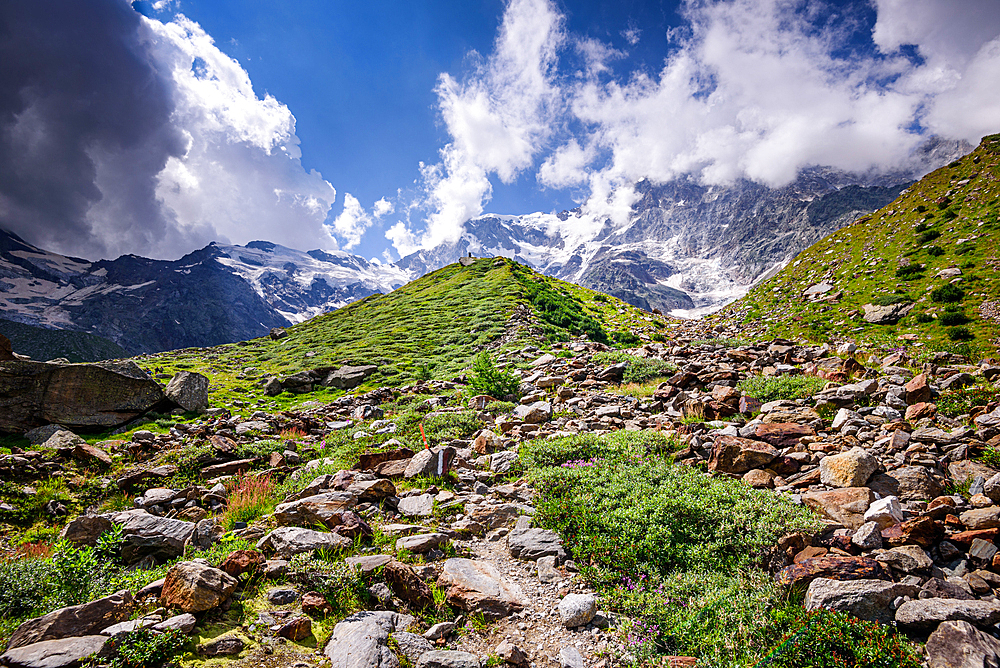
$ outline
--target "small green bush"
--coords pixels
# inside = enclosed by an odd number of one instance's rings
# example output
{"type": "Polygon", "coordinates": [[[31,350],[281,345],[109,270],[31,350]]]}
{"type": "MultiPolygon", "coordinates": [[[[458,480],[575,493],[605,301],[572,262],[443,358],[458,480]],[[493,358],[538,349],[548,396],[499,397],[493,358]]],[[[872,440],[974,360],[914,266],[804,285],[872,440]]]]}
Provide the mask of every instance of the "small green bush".
{"type": "Polygon", "coordinates": [[[928,243],[940,237],[941,233],[937,230],[930,229],[920,234],[917,238],[918,243],[921,245],[928,243]]]}
{"type": "Polygon", "coordinates": [[[934,321],[934,318],[930,314],[925,312],[920,312],[915,317],[915,322],[923,324],[929,323],[934,321]]]}
{"type": "Polygon", "coordinates": [[[918,668],[921,664],[920,658],[908,645],[904,637],[891,627],[858,619],[846,613],[822,610],[802,613],[794,622],[768,655],[757,666],[773,668],[846,668],[918,668]]]}
{"type": "Polygon", "coordinates": [[[957,326],[948,330],[948,338],[952,341],[968,341],[974,339],[974,335],[967,327],[961,326],[957,326]]]}
{"type": "Polygon", "coordinates": [[[970,322],[969,317],[960,311],[946,311],[939,319],[940,323],[945,326],[950,326],[961,325],[970,322]]]}
{"type": "Polygon", "coordinates": [[[938,411],[951,418],[970,413],[974,406],[985,406],[1000,398],[1000,389],[985,385],[974,385],[954,390],[947,390],[941,393],[937,401],[938,411]]]}
{"type": "Polygon", "coordinates": [[[898,304],[911,302],[913,301],[907,294],[893,294],[889,295],[883,295],[873,300],[873,304],[880,306],[890,306],[898,304]]]}
{"type": "Polygon", "coordinates": [[[925,267],[918,264],[908,264],[897,268],[894,275],[899,278],[908,278],[920,275],[925,271],[925,267]]]}
{"type": "Polygon", "coordinates": [[[641,383],[650,379],[672,375],[677,370],[676,366],[664,360],[656,358],[644,358],[628,354],[622,351],[609,351],[596,354],[593,359],[595,363],[604,364],[617,364],[623,362],[627,364],[623,380],[628,383],[641,383]]]}
{"type": "Polygon", "coordinates": [[[941,256],[945,254],[945,250],[939,246],[935,245],[930,245],[926,250],[928,254],[932,256],[937,257],[941,256]]]}
{"type": "Polygon", "coordinates": [[[633,332],[624,330],[616,330],[611,333],[611,337],[614,343],[621,346],[633,346],[640,343],[640,339],[633,332]]]}
{"type": "Polygon", "coordinates": [[[965,295],[964,291],[959,288],[954,284],[948,283],[933,290],[930,294],[932,301],[940,303],[955,303],[961,301],[965,295]]]}
{"type": "Polygon", "coordinates": [[[111,642],[115,655],[109,664],[110,668],[162,668],[170,663],[173,658],[179,654],[187,642],[187,638],[181,631],[171,630],[161,633],[155,632],[150,629],[141,629],[113,638],[111,642]]]}
{"type": "Polygon", "coordinates": [[[740,381],[736,386],[742,393],[765,403],[777,400],[793,400],[811,397],[820,391],[827,384],[824,379],[814,376],[801,375],[793,376],[788,375],[771,377],[760,375],[752,375],[740,381]]]}
{"type": "MultiPolygon", "coordinates": [[[[973,252],[976,248],[973,246],[968,244],[964,244],[955,248],[954,254],[959,256],[967,254],[973,252]]],[[[973,263],[972,267],[976,266],[973,263]]]]}
{"type": "Polygon", "coordinates": [[[914,228],[914,232],[919,234],[919,233],[923,232],[928,229],[928,225],[923,222],[919,222],[914,228]]]}
{"type": "Polygon", "coordinates": [[[517,396],[520,383],[519,377],[511,369],[503,370],[498,370],[487,351],[482,351],[475,358],[472,369],[472,374],[468,382],[471,389],[480,394],[488,395],[498,399],[502,399],[512,395],[517,396]]]}

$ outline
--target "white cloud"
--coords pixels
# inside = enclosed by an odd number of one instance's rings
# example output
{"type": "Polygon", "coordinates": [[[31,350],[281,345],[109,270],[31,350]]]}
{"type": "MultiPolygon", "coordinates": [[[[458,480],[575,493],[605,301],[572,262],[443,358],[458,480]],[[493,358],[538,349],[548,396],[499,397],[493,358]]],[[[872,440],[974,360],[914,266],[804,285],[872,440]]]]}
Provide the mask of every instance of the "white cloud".
{"type": "Polygon", "coordinates": [[[394,212],[394,204],[384,197],[376,201],[373,207],[373,215],[377,218],[381,218],[394,212]]]}
{"type": "MultiPolygon", "coordinates": [[[[664,182],[691,173],[704,183],[719,184],[745,177],[775,187],[790,183],[804,166],[827,165],[851,171],[893,168],[905,163],[915,146],[930,134],[974,142],[1000,125],[1000,0],[873,0],[878,17],[869,37],[852,7],[813,0],[690,0],[681,7],[686,24],[667,35],[674,49],[654,77],[638,71],[619,80],[609,76],[608,61],[625,55],[593,38],[566,34],[562,19],[548,0],[519,0],[508,5],[495,49],[465,81],[443,74],[438,92],[442,114],[453,141],[442,150],[442,163],[422,169],[431,210],[423,233],[399,227],[386,236],[411,250],[458,238],[463,221],[480,214],[492,193],[491,176],[507,183],[531,168],[539,185],[555,188],[587,186],[584,215],[625,223],[634,197],[633,184],[643,178],[664,182]],[[570,46],[584,58],[579,71],[566,71],[559,54],[570,46]],[[859,40],[871,38],[869,51],[856,48],[859,40]],[[922,61],[912,59],[907,47],[914,46],[922,61]]],[[[631,46],[638,42],[638,30],[622,33],[631,46]]]]}

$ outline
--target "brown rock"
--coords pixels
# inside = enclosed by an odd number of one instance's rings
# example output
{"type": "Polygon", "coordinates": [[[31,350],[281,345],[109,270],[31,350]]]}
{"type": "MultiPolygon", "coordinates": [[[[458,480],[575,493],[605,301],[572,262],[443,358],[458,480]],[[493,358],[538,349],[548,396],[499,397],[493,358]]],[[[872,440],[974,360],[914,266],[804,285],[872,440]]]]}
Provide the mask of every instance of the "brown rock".
{"type": "Polygon", "coordinates": [[[75,446],[73,450],[73,457],[84,462],[98,463],[105,466],[111,466],[113,462],[111,456],[101,449],[93,445],[82,443],[75,446]]]}
{"type": "Polygon", "coordinates": [[[936,404],[925,402],[920,402],[907,407],[903,418],[907,421],[915,421],[927,417],[933,417],[937,412],[936,404]]]}
{"type": "Polygon", "coordinates": [[[92,515],[81,515],[66,525],[59,536],[77,546],[93,546],[101,534],[112,529],[112,522],[107,517],[92,515]]]}
{"type": "Polygon", "coordinates": [[[961,522],[967,527],[972,530],[983,529],[1000,528],[1000,506],[992,506],[985,508],[978,508],[961,513],[960,518],[961,522]]]}
{"type": "Polygon", "coordinates": [[[448,603],[465,611],[482,613],[487,619],[497,619],[523,609],[527,604],[527,600],[518,586],[503,579],[497,569],[487,562],[458,558],[451,558],[446,561],[441,575],[438,580],[438,586],[446,589],[446,599],[448,603]]]}
{"type": "Polygon", "coordinates": [[[413,450],[406,448],[399,448],[397,449],[377,452],[367,453],[360,455],[356,469],[361,470],[371,470],[375,469],[380,465],[387,462],[410,459],[415,454],[413,450]]]}
{"type": "Polygon", "coordinates": [[[872,558],[859,556],[850,557],[836,556],[828,556],[809,559],[797,564],[786,567],[777,574],[776,581],[782,586],[808,585],[814,579],[819,577],[836,580],[887,579],[881,565],[872,558]]]}
{"type": "Polygon", "coordinates": [[[907,404],[911,405],[930,401],[931,397],[931,389],[928,383],[928,379],[926,374],[922,373],[916,376],[908,382],[905,386],[906,393],[905,398],[907,404]]]}
{"type": "Polygon", "coordinates": [[[910,544],[918,545],[926,549],[930,549],[944,538],[944,528],[941,523],[925,516],[905,521],[902,523],[883,529],[881,533],[884,542],[893,547],[910,544]]]}
{"type": "Polygon", "coordinates": [[[968,548],[971,544],[973,540],[978,539],[994,542],[1000,532],[1000,528],[991,528],[989,529],[971,530],[955,533],[948,537],[948,540],[958,545],[968,548]]]}
{"type": "Polygon", "coordinates": [[[815,430],[807,425],[792,423],[765,423],[757,426],[754,436],[781,450],[798,444],[800,439],[805,436],[816,436],[815,430]]]}
{"type": "Polygon", "coordinates": [[[311,628],[311,619],[306,616],[301,616],[292,619],[282,625],[277,633],[278,636],[297,642],[305,639],[312,635],[311,628]]]}
{"type": "Polygon", "coordinates": [[[494,654],[502,659],[508,664],[515,666],[528,666],[530,663],[530,658],[522,649],[512,643],[508,640],[504,640],[494,649],[494,654]]]}
{"type": "Polygon", "coordinates": [[[193,562],[180,562],[171,567],[168,571],[161,591],[160,602],[164,607],[177,608],[184,612],[202,612],[216,607],[230,596],[238,584],[237,580],[221,570],[193,562]]]}
{"type": "Polygon", "coordinates": [[[836,521],[853,530],[858,529],[864,522],[864,514],[875,498],[874,492],[866,487],[853,487],[820,492],[810,492],[802,495],[802,502],[808,507],[822,515],[836,521]]]}
{"type": "Polygon", "coordinates": [[[978,630],[971,624],[965,621],[947,621],[940,624],[928,639],[925,648],[928,659],[928,668],[981,668],[1000,665],[1000,641],[978,630]]]}
{"type": "Polygon", "coordinates": [[[426,607],[433,604],[433,596],[428,585],[423,581],[409,565],[393,560],[385,564],[382,573],[383,577],[393,593],[401,599],[418,607],[426,607]]]}
{"type": "Polygon", "coordinates": [[[794,555],[793,563],[798,564],[810,559],[826,556],[829,552],[828,548],[815,546],[807,546],[794,555]]]}
{"type": "Polygon", "coordinates": [[[218,454],[228,455],[235,453],[238,446],[235,441],[227,437],[219,435],[209,435],[209,441],[213,447],[214,451],[218,454]]]}
{"type": "Polygon", "coordinates": [[[9,339],[0,333],[0,361],[4,361],[17,359],[14,355],[12,345],[9,339]]]}
{"type": "Polygon", "coordinates": [[[79,605],[61,608],[42,616],[24,621],[12,634],[6,649],[8,650],[50,640],[95,634],[111,625],[127,620],[134,606],[134,600],[129,591],[123,590],[109,596],[79,605]]]}
{"type": "Polygon", "coordinates": [[[774,484],[774,474],[769,471],[758,469],[753,469],[744,474],[742,478],[743,482],[752,487],[760,489],[771,488],[774,484]]]}
{"type": "Polygon", "coordinates": [[[260,572],[266,560],[265,556],[261,553],[255,550],[238,550],[228,555],[221,565],[221,569],[230,576],[236,578],[245,573],[254,574],[260,572]]]}
{"type": "Polygon", "coordinates": [[[709,464],[709,470],[721,472],[742,474],[756,468],[764,468],[780,454],[778,450],[767,443],[733,436],[724,435],[717,438],[712,448],[709,464]]]}
{"type": "Polygon", "coordinates": [[[283,454],[279,452],[272,452],[269,457],[268,464],[270,468],[280,468],[284,466],[286,462],[283,454]]]}
{"type": "Polygon", "coordinates": [[[255,460],[251,459],[242,459],[223,463],[205,467],[201,470],[201,474],[204,478],[209,479],[222,476],[244,473],[252,468],[255,460]]]}
{"type": "Polygon", "coordinates": [[[315,592],[308,592],[302,595],[301,607],[303,612],[308,615],[318,616],[321,615],[325,617],[333,612],[333,608],[322,594],[315,592]]]}

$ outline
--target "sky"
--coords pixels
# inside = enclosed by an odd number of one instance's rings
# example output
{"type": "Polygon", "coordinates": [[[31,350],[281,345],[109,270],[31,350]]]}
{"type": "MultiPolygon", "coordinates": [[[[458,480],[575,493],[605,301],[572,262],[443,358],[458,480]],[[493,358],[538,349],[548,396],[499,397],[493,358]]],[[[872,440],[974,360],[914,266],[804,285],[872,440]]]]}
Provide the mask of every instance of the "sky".
{"type": "Polygon", "coordinates": [[[458,238],[464,221],[484,213],[556,212],[577,207],[591,220],[626,221],[637,181],[691,178],[708,185],[746,178],[777,188],[790,182],[804,166],[826,165],[859,172],[904,166],[915,147],[931,135],[975,142],[1000,130],[1000,0],[696,0],[672,1],[466,0],[357,3],[338,0],[110,0],[5,0],[0,9],[0,226],[41,247],[93,260],[130,253],[171,260],[213,241],[242,244],[260,238],[300,249],[344,250],[384,262],[458,238]]]}

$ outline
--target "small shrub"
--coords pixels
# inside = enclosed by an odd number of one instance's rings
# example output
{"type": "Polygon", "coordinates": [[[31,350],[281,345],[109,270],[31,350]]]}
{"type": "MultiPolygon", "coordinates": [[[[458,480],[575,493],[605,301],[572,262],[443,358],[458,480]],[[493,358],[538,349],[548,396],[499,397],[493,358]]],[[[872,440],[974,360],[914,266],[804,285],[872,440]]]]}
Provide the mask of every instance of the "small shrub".
{"type": "Polygon", "coordinates": [[[602,294],[595,294],[593,297],[593,301],[598,302],[604,303],[608,302],[608,298],[606,295],[602,294]]]}
{"type": "Polygon", "coordinates": [[[911,302],[913,301],[907,294],[893,294],[889,295],[883,295],[873,300],[873,304],[880,306],[890,306],[898,304],[911,302]]]}
{"type": "Polygon", "coordinates": [[[139,629],[114,638],[111,642],[115,655],[109,664],[110,668],[161,668],[169,664],[173,658],[179,654],[187,642],[187,638],[181,631],[171,630],[161,633],[155,632],[150,629],[139,629]]]}
{"type": "Polygon", "coordinates": [[[752,375],[738,382],[737,387],[742,393],[765,403],[777,400],[791,400],[811,397],[822,389],[826,383],[824,379],[813,376],[800,375],[796,376],[784,376],[768,377],[760,375],[752,375]]]}
{"type": "Polygon", "coordinates": [[[516,406],[516,404],[512,402],[500,401],[495,401],[487,404],[484,409],[487,413],[496,416],[512,412],[516,406]]]}
{"type": "Polygon", "coordinates": [[[916,225],[914,229],[915,233],[920,233],[925,231],[928,229],[928,225],[923,222],[921,222],[916,225]]]}
{"type": "Polygon", "coordinates": [[[915,317],[915,322],[923,324],[929,323],[934,321],[934,318],[930,314],[925,312],[920,312],[915,317]]]}
{"type": "Polygon", "coordinates": [[[1000,467],[1000,451],[991,446],[987,446],[982,453],[975,459],[990,467],[995,468],[1000,467]]]}
{"type": "Polygon", "coordinates": [[[941,233],[937,230],[930,229],[920,234],[917,238],[918,243],[921,245],[928,243],[940,237],[941,233]]]}
{"type": "Polygon", "coordinates": [[[633,346],[640,343],[640,339],[633,332],[625,330],[616,330],[611,333],[611,337],[614,343],[621,346],[633,346]]]}
{"type": "Polygon", "coordinates": [[[502,399],[512,395],[517,396],[520,383],[520,379],[511,369],[503,370],[498,370],[487,351],[482,351],[475,358],[472,369],[472,374],[468,381],[471,389],[480,394],[488,395],[498,399],[502,399]]]}
{"type": "Polygon", "coordinates": [[[455,413],[446,413],[429,417],[423,422],[425,435],[431,447],[445,441],[468,438],[482,426],[475,411],[462,411],[455,413]]]}
{"type": "Polygon", "coordinates": [[[970,321],[969,317],[960,311],[946,311],[939,319],[940,323],[945,326],[950,326],[961,325],[969,322],[970,321]]]}
{"type": "Polygon", "coordinates": [[[948,283],[933,290],[930,294],[932,301],[940,303],[955,303],[961,301],[965,295],[964,291],[959,288],[954,284],[948,283]]]}
{"type": "Polygon", "coordinates": [[[822,610],[803,613],[792,624],[788,630],[765,659],[757,665],[772,668],[800,668],[804,666],[815,668],[839,668],[845,666],[860,668],[919,668],[921,661],[902,636],[892,627],[858,619],[846,613],[822,610]]]}
{"type": "Polygon", "coordinates": [[[921,275],[925,269],[922,265],[916,264],[908,264],[897,268],[895,272],[896,277],[904,279],[921,275]]]}
{"type": "Polygon", "coordinates": [[[955,390],[947,390],[941,393],[937,401],[938,411],[949,417],[954,417],[971,413],[973,407],[986,405],[1000,398],[1000,389],[985,385],[975,385],[955,390]]]}
{"type": "Polygon", "coordinates": [[[942,219],[947,222],[954,219],[958,217],[958,213],[952,209],[946,209],[942,215],[942,219]]]}
{"type": "Polygon", "coordinates": [[[948,330],[948,338],[952,341],[968,341],[974,339],[974,335],[967,327],[961,326],[957,326],[948,330]]]}
{"type": "Polygon", "coordinates": [[[945,253],[944,249],[939,246],[935,245],[931,245],[926,249],[929,256],[930,255],[936,257],[944,255],[945,253]]]}

